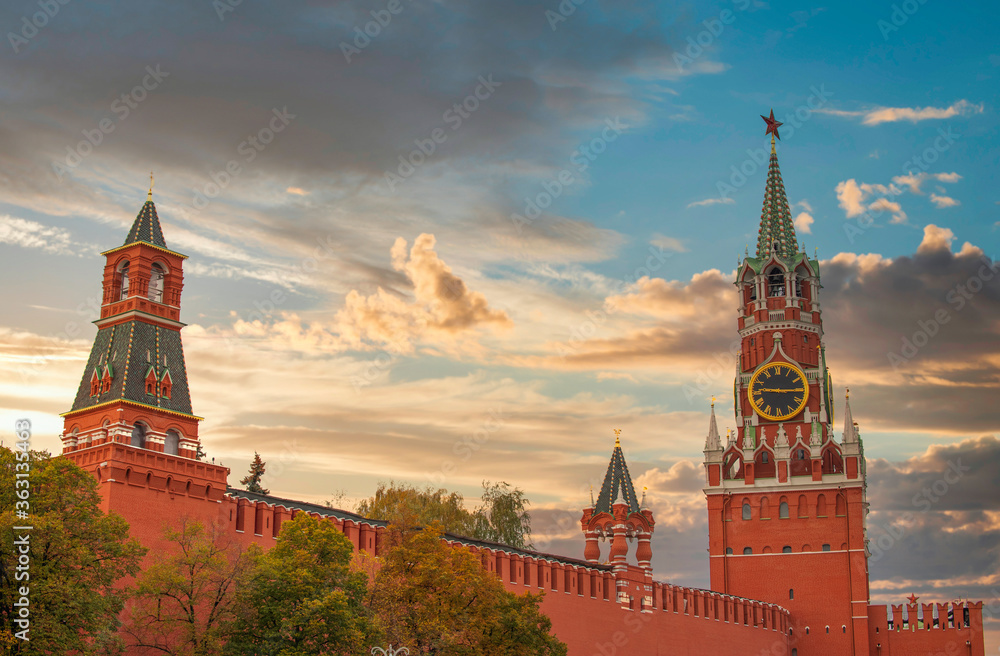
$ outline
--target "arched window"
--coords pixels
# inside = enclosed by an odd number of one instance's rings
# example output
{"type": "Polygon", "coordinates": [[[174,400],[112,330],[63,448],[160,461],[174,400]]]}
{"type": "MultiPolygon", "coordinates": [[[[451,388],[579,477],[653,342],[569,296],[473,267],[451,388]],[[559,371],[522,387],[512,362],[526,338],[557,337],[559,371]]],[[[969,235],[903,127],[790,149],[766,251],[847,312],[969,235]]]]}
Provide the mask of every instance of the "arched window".
{"type": "Polygon", "coordinates": [[[743,551],[743,554],[746,555],[750,555],[753,553],[751,547],[745,547],[743,551]]]}
{"type": "Polygon", "coordinates": [[[779,506],[779,518],[784,519],[789,518],[789,506],[786,499],[782,496],[779,506]]]}
{"type": "Polygon", "coordinates": [[[128,298],[129,286],[129,262],[125,261],[120,268],[119,279],[121,292],[119,301],[128,298]]]}
{"type": "Polygon", "coordinates": [[[742,508],[742,520],[750,520],[752,515],[751,511],[751,507],[749,501],[744,500],[742,508]]]}
{"type": "Polygon", "coordinates": [[[768,275],[768,297],[777,297],[785,295],[785,278],[783,273],[779,267],[773,267],[768,275]]]}
{"type": "Polygon", "coordinates": [[[132,429],[130,445],[134,447],[145,448],[146,436],[146,427],[141,423],[136,423],[132,429]]]}
{"type": "Polygon", "coordinates": [[[160,264],[152,264],[150,279],[148,289],[148,299],[155,302],[163,303],[164,280],[165,272],[163,268],[160,264]]]}
{"type": "Polygon", "coordinates": [[[167,430],[164,443],[164,452],[173,455],[178,455],[180,435],[176,430],[167,430]]]}
{"type": "Polygon", "coordinates": [[[764,465],[769,463],[769,454],[766,452],[762,452],[761,457],[761,461],[764,465]]]}
{"type": "Polygon", "coordinates": [[[789,599],[794,599],[794,591],[793,589],[789,589],[789,599]]]}
{"type": "Polygon", "coordinates": [[[729,546],[726,550],[726,554],[728,555],[732,555],[734,552],[732,548],[730,547],[729,546]]]}
{"type": "Polygon", "coordinates": [[[817,517],[825,517],[827,514],[827,504],[825,496],[826,495],[820,494],[817,500],[817,517]]]}
{"type": "Polygon", "coordinates": [[[829,544],[823,544],[822,547],[822,551],[831,551],[831,545],[829,544]]]}
{"type": "Polygon", "coordinates": [[[792,550],[791,546],[787,545],[782,547],[782,553],[790,553],[793,551],[792,550]]]}
{"type": "Polygon", "coordinates": [[[810,631],[809,626],[805,627],[805,634],[808,635],[810,631]]]}
{"type": "Polygon", "coordinates": [[[846,625],[842,625],[842,633],[845,633],[846,635],[846,625]]]}
{"type": "Polygon", "coordinates": [[[828,624],[825,628],[826,628],[826,633],[829,634],[830,630],[830,628],[828,624]]]}

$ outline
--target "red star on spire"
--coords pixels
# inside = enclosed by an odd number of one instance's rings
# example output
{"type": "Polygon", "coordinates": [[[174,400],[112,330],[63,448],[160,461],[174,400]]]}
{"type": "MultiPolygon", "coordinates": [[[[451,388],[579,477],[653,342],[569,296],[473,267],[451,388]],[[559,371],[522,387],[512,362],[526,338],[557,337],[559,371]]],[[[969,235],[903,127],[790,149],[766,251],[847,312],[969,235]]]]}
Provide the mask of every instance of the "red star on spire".
{"type": "Polygon", "coordinates": [[[916,605],[917,601],[920,598],[915,595],[915,594],[911,593],[911,595],[907,598],[910,603],[910,605],[916,605]]]}
{"type": "Polygon", "coordinates": [[[784,124],[783,123],[776,121],[773,113],[773,109],[771,109],[769,118],[761,115],[761,117],[767,125],[767,129],[765,135],[772,134],[779,139],[778,127],[784,124]]]}

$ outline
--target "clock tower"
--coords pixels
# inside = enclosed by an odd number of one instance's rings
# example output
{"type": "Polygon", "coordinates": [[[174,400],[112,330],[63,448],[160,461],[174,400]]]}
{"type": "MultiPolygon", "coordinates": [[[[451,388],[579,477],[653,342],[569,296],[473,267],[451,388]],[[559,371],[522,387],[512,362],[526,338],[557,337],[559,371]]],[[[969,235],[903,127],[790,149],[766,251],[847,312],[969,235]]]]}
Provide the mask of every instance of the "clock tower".
{"type": "Polygon", "coordinates": [[[735,280],[741,348],[737,359],[733,392],[736,427],[723,445],[713,407],[705,448],[712,590],[779,604],[791,611],[793,654],[868,654],[868,577],[865,528],[866,502],[865,461],[859,432],[847,404],[840,441],[835,434],[831,375],[827,367],[819,296],[820,262],[807,256],[798,245],[775,149],[779,125],[772,114],[764,119],[771,138],[771,152],[756,251],[740,264],[735,280]]]}

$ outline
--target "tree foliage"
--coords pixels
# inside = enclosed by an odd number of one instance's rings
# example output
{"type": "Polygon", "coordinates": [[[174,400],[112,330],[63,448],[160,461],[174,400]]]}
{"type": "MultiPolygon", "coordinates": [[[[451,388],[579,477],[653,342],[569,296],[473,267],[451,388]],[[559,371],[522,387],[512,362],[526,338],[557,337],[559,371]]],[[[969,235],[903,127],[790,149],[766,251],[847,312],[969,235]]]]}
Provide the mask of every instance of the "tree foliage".
{"type": "Polygon", "coordinates": [[[157,559],[139,576],[135,597],[131,603],[124,631],[131,647],[147,648],[147,652],[183,656],[198,656],[218,653],[225,641],[225,631],[234,618],[234,592],[247,576],[256,548],[246,552],[218,525],[205,526],[199,522],[183,519],[178,528],[165,528],[164,539],[172,544],[168,554],[157,559]]]}
{"type": "Polygon", "coordinates": [[[103,513],[95,477],[65,458],[53,458],[46,452],[23,453],[0,447],[0,637],[0,644],[8,646],[11,654],[93,654],[114,653],[120,650],[118,615],[123,608],[124,596],[121,580],[138,572],[145,549],[129,536],[129,525],[120,515],[103,513]],[[29,643],[12,637],[19,629],[14,622],[18,609],[14,604],[20,599],[22,586],[28,588],[30,620],[29,643]],[[19,502],[16,473],[29,473],[28,517],[18,518],[19,502]],[[14,542],[26,535],[30,544],[28,570],[18,570],[14,542]],[[32,526],[31,531],[14,531],[14,526],[32,526]]]}
{"type": "Polygon", "coordinates": [[[444,532],[501,543],[520,548],[530,548],[530,515],[527,510],[529,503],[522,491],[504,482],[492,483],[484,481],[482,503],[474,512],[465,508],[464,499],[460,493],[430,487],[422,488],[395,482],[380,482],[375,495],[358,503],[356,512],[366,517],[390,522],[402,527],[430,526],[436,522],[444,532]]]}
{"type": "Polygon", "coordinates": [[[237,596],[237,617],[231,628],[226,653],[243,656],[290,656],[296,654],[346,655],[367,652],[365,646],[373,640],[372,627],[363,603],[367,590],[367,577],[363,573],[350,570],[353,546],[332,522],[300,512],[292,521],[284,523],[276,545],[269,551],[256,557],[252,574],[237,596]]]}
{"type": "Polygon", "coordinates": [[[441,529],[436,525],[417,531],[404,531],[394,525],[391,533],[394,544],[383,558],[382,566],[375,577],[368,602],[384,640],[396,648],[406,646],[412,654],[439,654],[451,656],[469,656],[483,654],[494,656],[564,656],[567,646],[551,635],[551,621],[538,610],[544,594],[516,595],[505,590],[500,580],[484,568],[481,558],[466,549],[453,547],[441,539],[441,529]]]}
{"type": "Polygon", "coordinates": [[[512,488],[505,482],[490,483],[484,480],[483,485],[482,505],[475,512],[476,526],[476,537],[518,548],[533,548],[530,539],[530,515],[527,509],[529,502],[519,488],[512,488]]]}
{"type": "Polygon", "coordinates": [[[241,484],[244,485],[246,490],[250,492],[267,495],[270,491],[262,487],[261,482],[265,472],[266,463],[261,458],[256,451],[247,476],[241,479],[241,484]]]}

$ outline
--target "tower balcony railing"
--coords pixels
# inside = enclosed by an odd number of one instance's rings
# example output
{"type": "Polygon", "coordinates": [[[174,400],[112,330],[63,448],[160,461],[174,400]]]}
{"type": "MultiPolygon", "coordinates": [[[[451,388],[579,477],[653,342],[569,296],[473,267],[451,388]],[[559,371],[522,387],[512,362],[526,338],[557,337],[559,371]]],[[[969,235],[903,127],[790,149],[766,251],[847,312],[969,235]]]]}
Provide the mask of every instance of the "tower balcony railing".
{"type": "Polygon", "coordinates": [[[179,309],[174,307],[155,302],[140,296],[133,296],[120,301],[104,305],[101,309],[101,319],[124,313],[129,311],[136,310],[175,321],[179,321],[179,309]]]}

